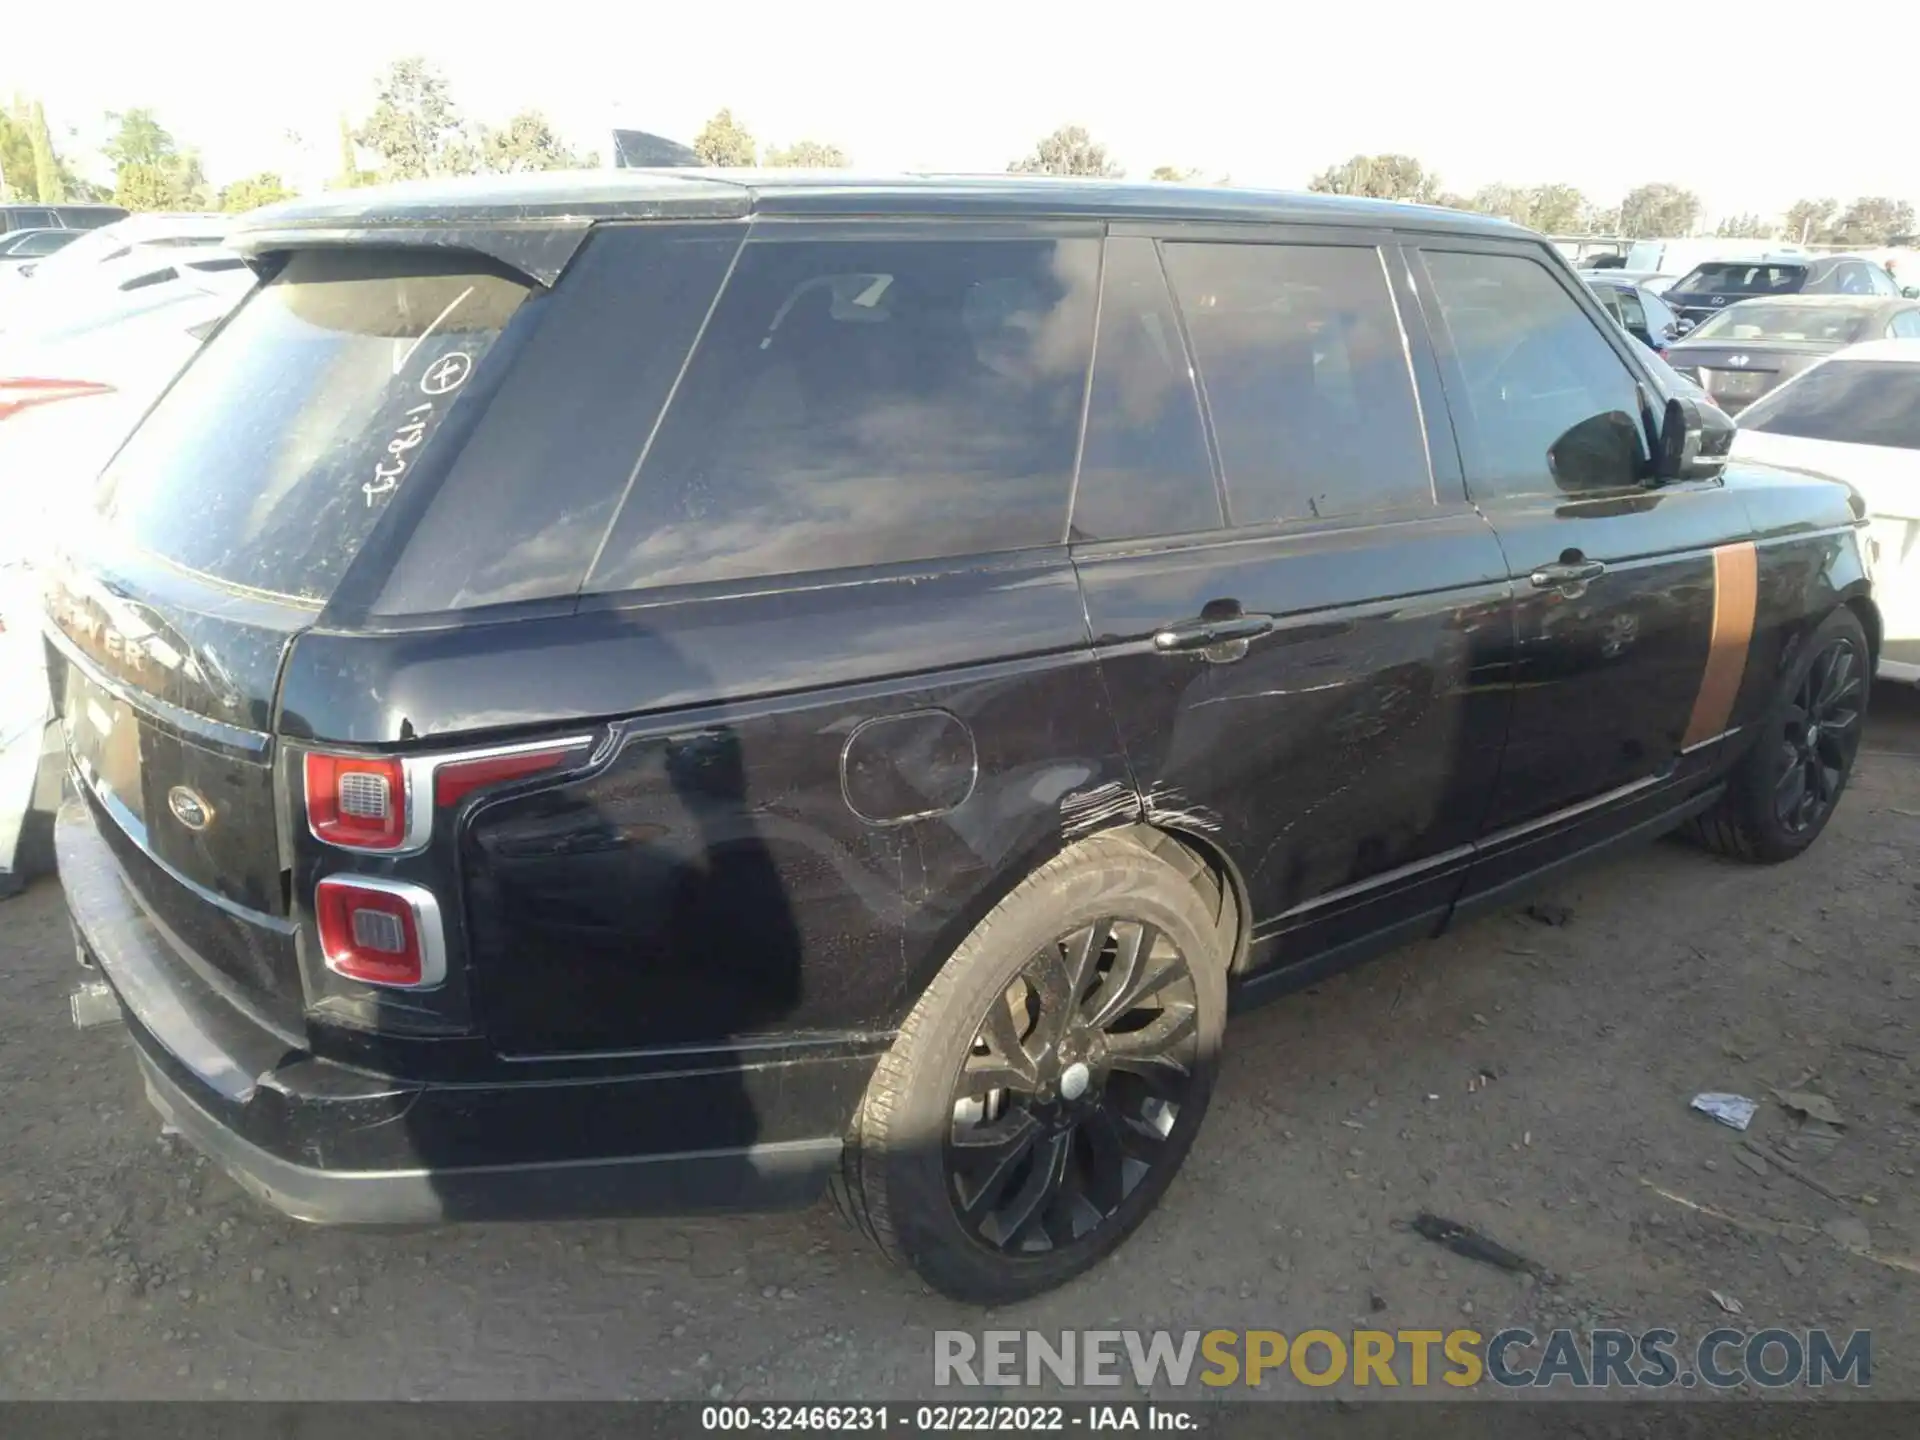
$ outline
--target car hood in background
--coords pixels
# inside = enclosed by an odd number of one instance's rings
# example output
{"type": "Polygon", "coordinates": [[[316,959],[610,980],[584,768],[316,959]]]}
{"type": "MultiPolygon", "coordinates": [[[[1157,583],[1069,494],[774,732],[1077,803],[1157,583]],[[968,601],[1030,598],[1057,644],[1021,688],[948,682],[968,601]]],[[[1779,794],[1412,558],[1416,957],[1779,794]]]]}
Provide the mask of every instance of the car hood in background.
{"type": "MultiPolygon", "coordinates": [[[[1735,436],[1733,456],[1845,483],[1859,498],[1868,515],[1867,539],[1873,567],[1874,600],[1881,614],[1884,638],[1888,643],[1920,641],[1920,452],[1741,429],[1735,436]]],[[[1908,651],[1894,657],[1912,664],[1908,651]]]]}

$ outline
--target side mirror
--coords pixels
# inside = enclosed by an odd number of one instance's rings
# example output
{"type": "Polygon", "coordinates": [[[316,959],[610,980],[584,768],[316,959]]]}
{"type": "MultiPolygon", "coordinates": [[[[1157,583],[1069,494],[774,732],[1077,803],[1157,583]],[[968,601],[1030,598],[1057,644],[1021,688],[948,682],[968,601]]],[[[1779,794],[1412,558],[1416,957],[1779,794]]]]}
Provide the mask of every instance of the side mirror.
{"type": "Polygon", "coordinates": [[[1920,286],[1910,285],[1903,288],[1901,293],[1905,298],[1912,299],[1920,299],[1920,286]]]}
{"type": "Polygon", "coordinates": [[[1656,466],[1656,481],[1665,482],[1714,478],[1723,473],[1736,430],[1735,422],[1717,407],[1687,398],[1668,399],[1660,437],[1660,452],[1656,466]]]}
{"type": "Polygon", "coordinates": [[[1697,322],[1689,318],[1677,316],[1675,322],[1676,336],[1683,336],[1691,332],[1696,326],[1697,322]]]}
{"type": "Polygon", "coordinates": [[[1588,417],[1561,434],[1548,449],[1549,469],[1560,489],[1573,494],[1633,487],[1642,479],[1641,427],[1624,411],[1612,411],[1588,417]]]}

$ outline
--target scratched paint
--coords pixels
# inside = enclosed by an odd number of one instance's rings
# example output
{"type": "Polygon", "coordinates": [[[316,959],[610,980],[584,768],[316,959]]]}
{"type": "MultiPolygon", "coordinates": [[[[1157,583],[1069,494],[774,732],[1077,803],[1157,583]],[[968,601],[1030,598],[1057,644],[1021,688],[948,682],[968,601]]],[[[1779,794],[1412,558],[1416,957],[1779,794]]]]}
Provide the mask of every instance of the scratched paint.
{"type": "Polygon", "coordinates": [[[1072,840],[1119,823],[1141,819],[1146,810],[1143,801],[1137,790],[1121,782],[1112,781],[1092,788],[1063,796],[1060,801],[1063,838],[1072,840]]]}

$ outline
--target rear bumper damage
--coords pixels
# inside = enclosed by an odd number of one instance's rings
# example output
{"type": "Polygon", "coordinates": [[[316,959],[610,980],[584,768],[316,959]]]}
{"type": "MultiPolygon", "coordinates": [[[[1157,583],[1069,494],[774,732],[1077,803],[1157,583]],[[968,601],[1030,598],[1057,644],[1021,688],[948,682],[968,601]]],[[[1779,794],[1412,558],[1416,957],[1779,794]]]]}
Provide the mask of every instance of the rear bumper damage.
{"type": "Polygon", "coordinates": [[[203,966],[140,904],[84,800],[63,805],[55,825],[58,862],[81,956],[111,986],[133,1041],[149,1099],[168,1122],[251,1193],[294,1218],[321,1223],[404,1224],[457,1220],[556,1218],[783,1208],[812,1202],[840,1161],[842,1129],[875,1062],[871,1055],[830,1054],[763,1065],[731,1063],[648,1071],[571,1064],[563,1074],[456,1082],[405,1080],[323,1058],[249,1009],[216,971],[203,966]]]}

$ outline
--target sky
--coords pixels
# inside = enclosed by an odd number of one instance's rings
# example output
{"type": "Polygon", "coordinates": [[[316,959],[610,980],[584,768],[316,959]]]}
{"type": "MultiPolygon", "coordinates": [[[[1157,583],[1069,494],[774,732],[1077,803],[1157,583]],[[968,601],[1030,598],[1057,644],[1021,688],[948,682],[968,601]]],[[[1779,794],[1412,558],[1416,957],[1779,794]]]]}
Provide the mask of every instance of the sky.
{"type": "Polygon", "coordinates": [[[1358,153],[1409,152],[1462,194],[1490,182],[1569,182],[1602,203],[1647,180],[1672,180],[1702,195],[1709,219],[1749,210],[1772,218],[1799,197],[1884,194],[1920,203],[1920,151],[1912,93],[1856,62],[1920,45],[1920,7],[1907,0],[1853,0],[1829,41],[1815,12],[1766,0],[1647,7],[1461,0],[1422,4],[1316,4],[1306,8],[1199,0],[1151,6],[1059,0],[920,0],[596,6],[333,0],[323,6],[179,10],[155,0],[91,0],[87,5],[24,5],[4,26],[0,94],[43,100],[57,145],[100,179],[105,111],[148,106],[185,146],[197,147],[215,185],[266,169],[311,187],[338,169],[338,120],[370,111],[375,77],[395,58],[419,53],[441,68],[465,117],[498,125],[519,109],[540,109],[574,144],[607,152],[605,132],[616,123],[689,141],[712,112],[726,105],[763,145],[807,138],[838,144],[861,170],[1000,171],[1058,124],[1084,124],[1136,178],[1165,163],[1252,185],[1302,189],[1315,172],[1358,153]]]}

